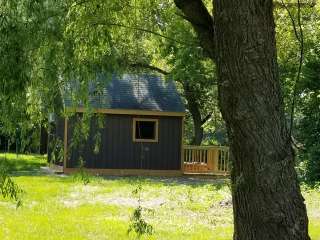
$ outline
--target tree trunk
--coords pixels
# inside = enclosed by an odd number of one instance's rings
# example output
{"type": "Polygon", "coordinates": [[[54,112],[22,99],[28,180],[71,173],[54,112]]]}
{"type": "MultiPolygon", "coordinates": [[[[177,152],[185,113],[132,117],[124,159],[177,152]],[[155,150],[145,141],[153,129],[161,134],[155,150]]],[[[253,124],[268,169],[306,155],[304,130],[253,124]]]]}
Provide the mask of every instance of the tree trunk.
{"type": "Polygon", "coordinates": [[[219,83],[219,102],[223,117],[225,119],[231,144],[231,150],[233,155],[232,168],[232,188],[234,215],[234,240],[305,240],[310,239],[308,235],[308,221],[304,200],[301,194],[294,166],[294,154],[286,124],[280,87],[276,56],[275,33],[272,0],[214,0],[214,5],[215,57],[218,71],[219,83]]]}
{"type": "Polygon", "coordinates": [[[48,153],[48,132],[47,128],[46,128],[42,125],[41,124],[40,131],[40,154],[44,154],[48,153]]]}
{"type": "Polygon", "coordinates": [[[203,130],[202,123],[198,121],[193,120],[194,135],[191,143],[193,145],[201,145],[201,144],[203,137],[203,130]]]}
{"type": "Polygon", "coordinates": [[[191,116],[193,120],[194,134],[191,144],[194,145],[201,145],[201,144],[203,137],[203,129],[202,124],[203,126],[202,118],[201,116],[199,103],[198,103],[193,90],[187,81],[183,81],[185,82],[182,82],[185,97],[186,97],[188,109],[190,112],[191,116]]]}

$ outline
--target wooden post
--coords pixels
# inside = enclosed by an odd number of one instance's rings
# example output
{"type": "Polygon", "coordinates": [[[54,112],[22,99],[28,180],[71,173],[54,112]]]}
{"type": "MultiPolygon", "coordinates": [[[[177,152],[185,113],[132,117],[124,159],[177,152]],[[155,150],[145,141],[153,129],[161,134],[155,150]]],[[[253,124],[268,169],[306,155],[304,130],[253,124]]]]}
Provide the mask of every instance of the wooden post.
{"type": "Polygon", "coordinates": [[[184,147],[184,117],[182,117],[182,121],[181,125],[182,123],[181,130],[181,172],[183,173],[185,171],[184,166],[184,153],[185,155],[184,150],[185,152],[183,145],[184,147]]]}
{"type": "Polygon", "coordinates": [[[207,152],[207,166],[209,171],[213,171],[214,169],[214,149],[210,148],[212,149],[208,149],[207,152]]]}
{"type": "Polygon", "coordinates": [[[227,171],[226,164],[226,152],[224,149],[223,154],[223,164],[224,168],[223,166],[223,171],[226,172],[227,171]]]}
{"type": "Polygon", "coordinates": [[[213,172],[218,172],[219,170],[219,148],[215,147],[213,150],[213,161],[214,165],[213,163],[214,169],[213,167],[213,172]]]}
{"type": "Polygon", "coordinates": [[[68,139],[68,122],[67,117],[65,117],[64,126],[64,163],[63,165],[64,171],[67,167],[67,153],[68,141],[67,143],[68,139]]]}

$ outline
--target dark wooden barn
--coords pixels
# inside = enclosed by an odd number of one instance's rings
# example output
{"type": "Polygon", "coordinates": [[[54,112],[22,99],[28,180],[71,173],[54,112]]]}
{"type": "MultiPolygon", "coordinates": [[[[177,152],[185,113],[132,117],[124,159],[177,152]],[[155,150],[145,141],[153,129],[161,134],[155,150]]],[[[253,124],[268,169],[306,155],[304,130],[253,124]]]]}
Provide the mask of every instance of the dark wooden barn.
{"type": "Polygon", "coordinates": [[[56,122],[56,131],[62,140],[64,147],[64,156],[63,167],[65,174],[79,169],[80,159],[83,159],[84,167],[88,170],[96,173],[116,175],[179,175],[183,173],[182,145],[183,129],[183,122],[185,111],[183,104],[173,81],[166,81],[157,76],[145,74],[141,75],[131,75],[113,76],[111,80],[100,76],[99,81],[89,85],[89,105],[93,113],[91,118],[88,137],[85,142],[72,148],[77,122],[87,110],[81,102],[75,103],[71,99],[78,87],[69,85],[63,94],[65,111],[76,113],[65,119],[59,118],[56,122]],[[97,152],[97,135],[100,139],[97,152]]]}

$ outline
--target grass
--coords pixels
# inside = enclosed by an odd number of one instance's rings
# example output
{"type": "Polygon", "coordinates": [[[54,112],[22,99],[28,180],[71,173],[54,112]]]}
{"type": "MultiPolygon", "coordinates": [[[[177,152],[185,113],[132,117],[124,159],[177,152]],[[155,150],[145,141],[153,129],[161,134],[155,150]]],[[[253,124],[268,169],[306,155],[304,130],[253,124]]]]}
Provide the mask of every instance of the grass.
{"type": "Polygon", "coordinates": [[[0,163],[5,163],[5,165],[9,172],[25,172],[23,171],[30,172],[38,172],[40,167],[42,166],[46,166],[46,161],[44,157],[40,155],[27,155],[7,154],[3,153],[5,154],[0,154],[0,158],[1,162],[0,163]]]}
{"type": "MultiPolygon", "coordinates": [[[[183,240],[226,240],[232,239],[233,224],[232,215],[232,207],[228,205],[223,206],[219,203],[230,199],[230,191],[225,181],[154,178],[114,177],[103,178],[99,177],[91,177],[89,185],[84,185],[74,176],[52,175],[40,172],[39,168],[46,165],[45,157],[8,154],[6,156],[11,171],[16,171],[13,178],[25,192],[23,196],[23,206],[17,210],[14,203],[0,198],[0,239],[6,240],[51,239],[88,239],[93,240],[104,239],[135,239],[134,235],[127,236],[130,218],[137,203],[137,198],[132,192],[140,181],[142,188],[142,204],[145,208],[144,215],[145,220],[153,226],[155,231],[153,235],[143,237],[143,239],[183,240]]],[[[310,234],[313,239],[320,239],[320,191],[303,187],[303,193],[306,200],[310,222],[310,234]]],[[[4,159],[4,155],[0,153],[0,161],[4,159]]]]}

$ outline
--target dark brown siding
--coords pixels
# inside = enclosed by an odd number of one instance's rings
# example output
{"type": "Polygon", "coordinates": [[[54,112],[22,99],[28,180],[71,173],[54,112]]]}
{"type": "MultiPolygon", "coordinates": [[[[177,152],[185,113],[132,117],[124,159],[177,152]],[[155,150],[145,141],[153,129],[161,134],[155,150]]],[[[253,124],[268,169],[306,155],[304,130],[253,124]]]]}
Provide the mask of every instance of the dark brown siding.
{"type": "MultiPolygon", "coordinates": [[[[164,170],[179,170],[181,166],[181,132],[182,124],[181,117],[158,117],[142,116],[120,115],[104,115],[104,128],[99,130],[98,128],[95,120],[92,120],[90,130],[89,138],[82,146],[74,147],[70,152],[67,167],[71,168],[79,166],[79,158],[81,155],[85,162],[85,166],[88,168],[125,169],[141,169],[164,170]],[[145,143],[133,142],[132,127],[134,117],[149,118],[154,118],[159,119],[158,138],[158,142],[154,143],[145,143]],[[98,154],[93,153],[94,145],[94,137],[98,131],[101,133],[101,146],[98,154]]],[[[69,131],[68,132],[68,145],[71,145],[74,125],[76,121],[76,116],[68,120],[69,131]]]]}
{"type": "Polygon", "coordinates": [[[59,153],[64,150],[60,148],[64,147],[63,146],[64,136],[64,118],[58,116],[54,124],[50,123],[49,131],[48,136],[48,162],[51,162],[52,158],[56,159],[56,163],[62,163],[63,161],[62,157],[64,157],[59,153]],[[51,155],[54,154],[55,156],[51,155]]]}

